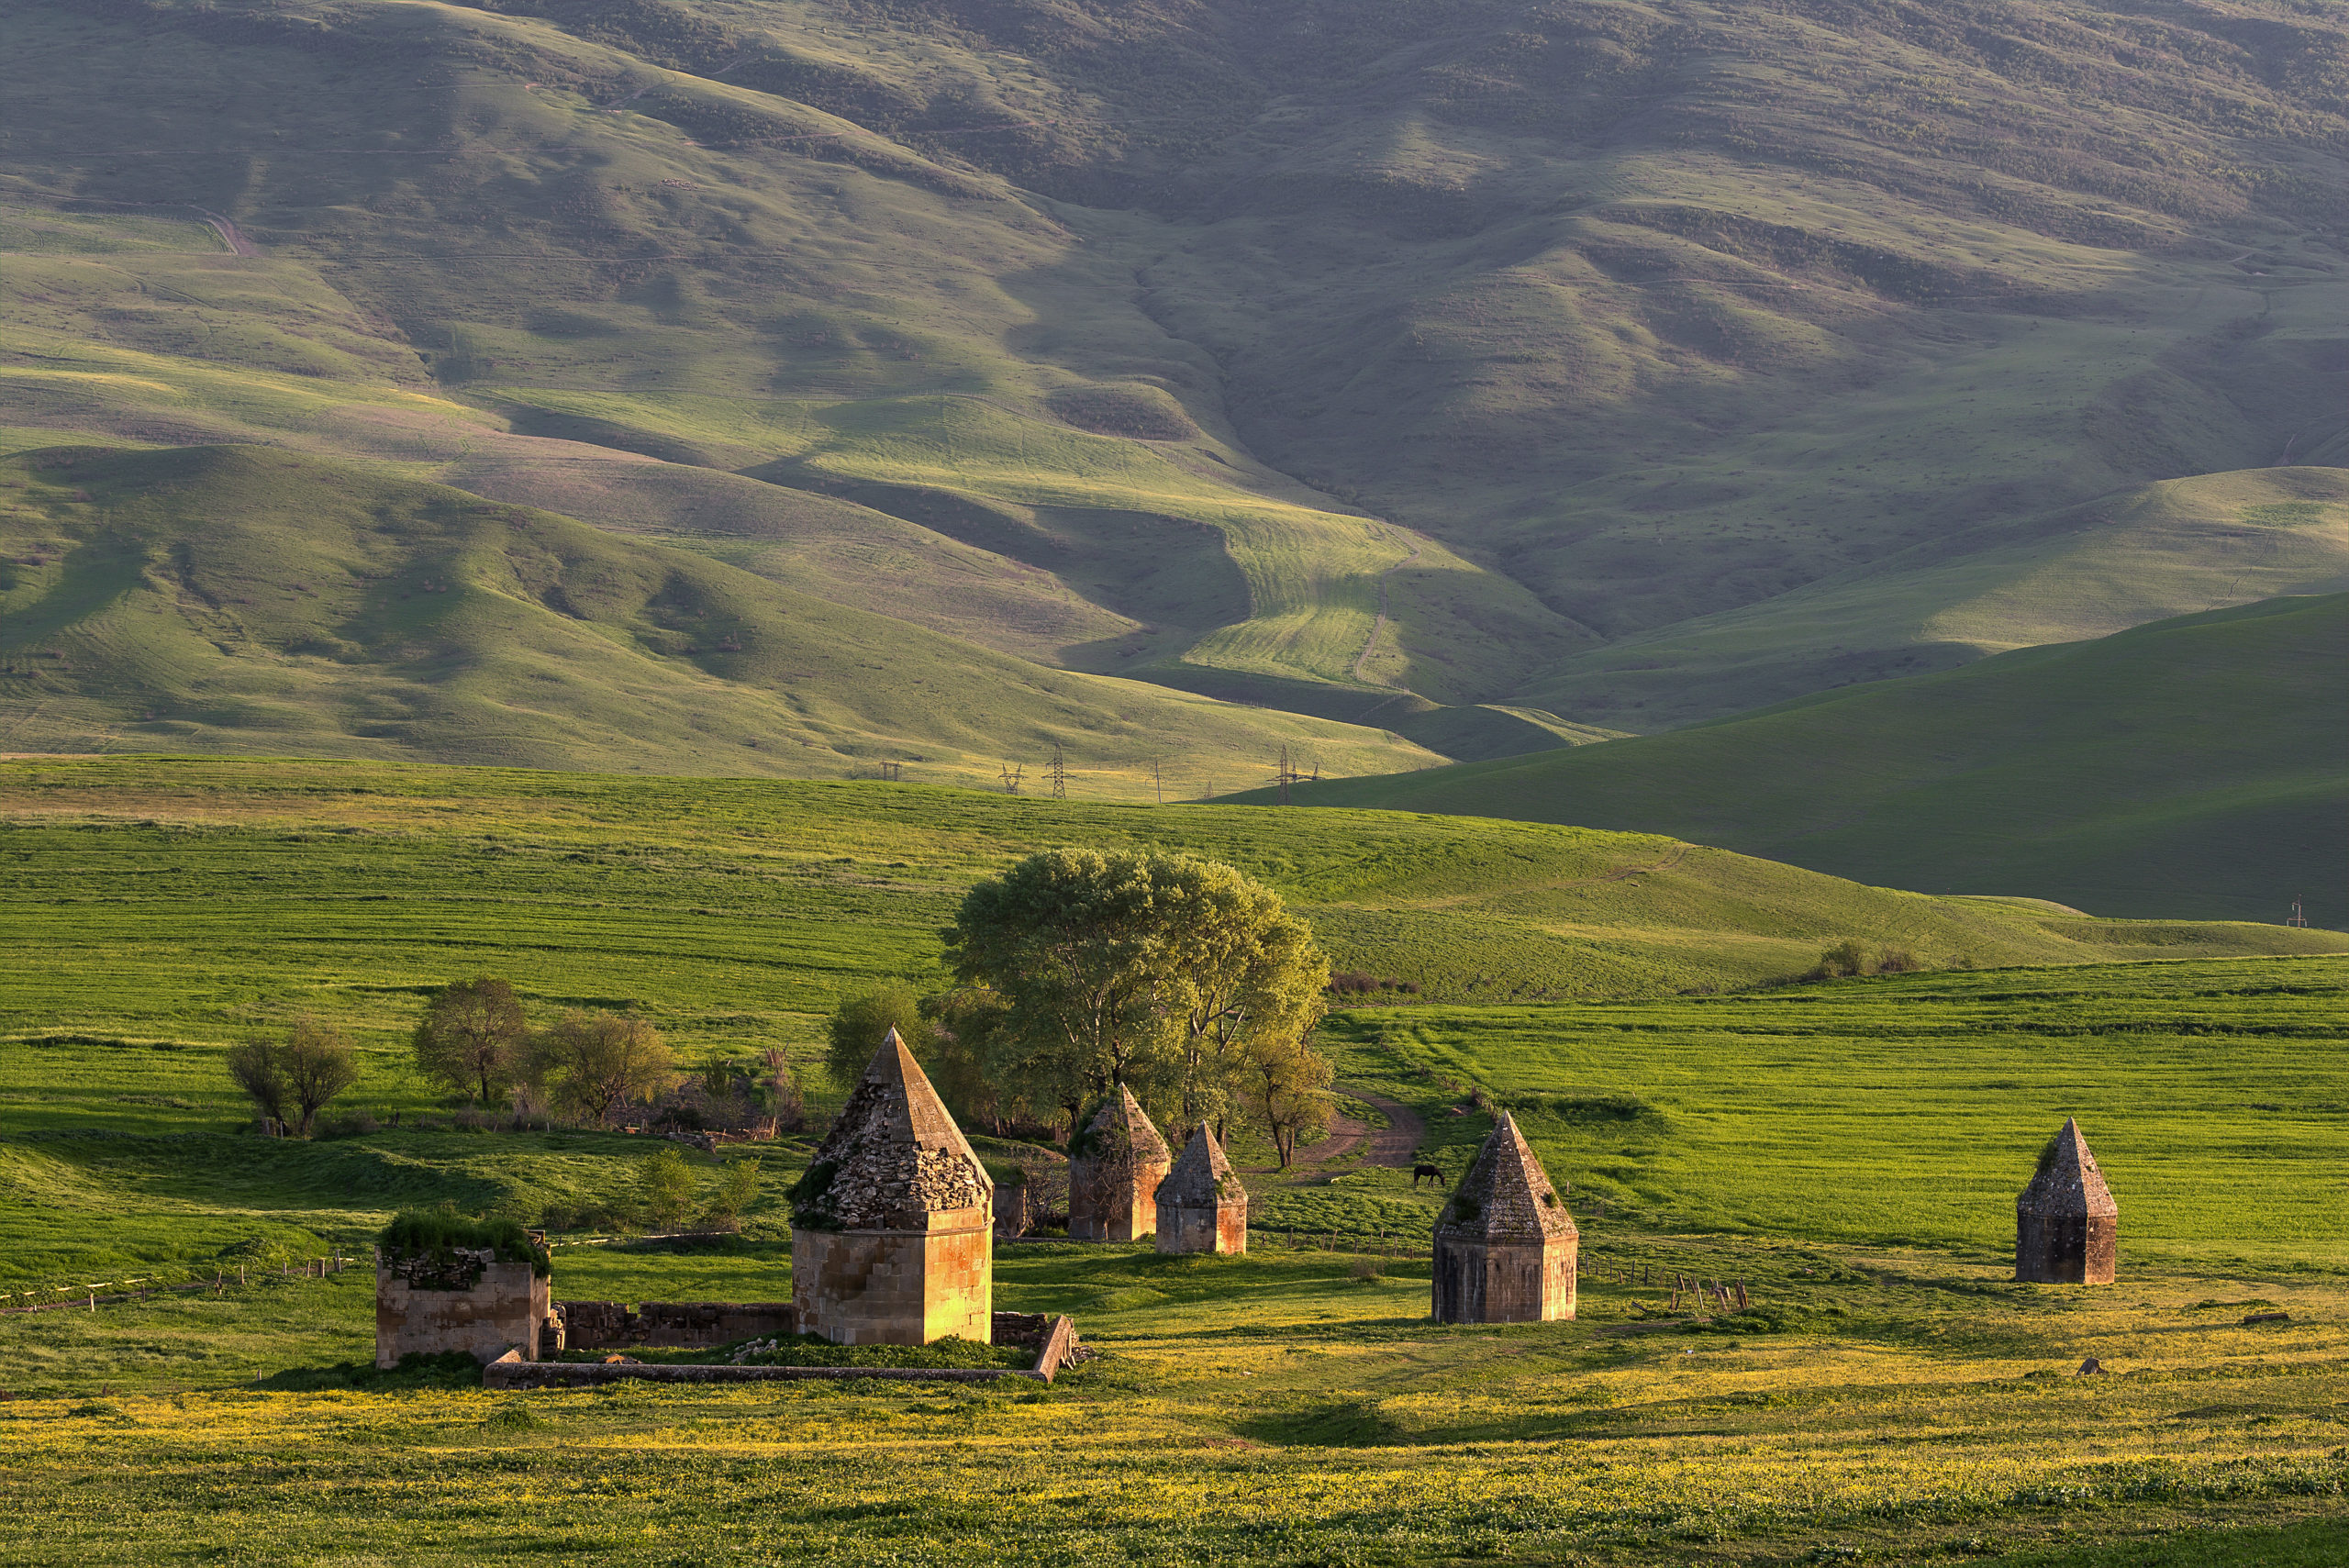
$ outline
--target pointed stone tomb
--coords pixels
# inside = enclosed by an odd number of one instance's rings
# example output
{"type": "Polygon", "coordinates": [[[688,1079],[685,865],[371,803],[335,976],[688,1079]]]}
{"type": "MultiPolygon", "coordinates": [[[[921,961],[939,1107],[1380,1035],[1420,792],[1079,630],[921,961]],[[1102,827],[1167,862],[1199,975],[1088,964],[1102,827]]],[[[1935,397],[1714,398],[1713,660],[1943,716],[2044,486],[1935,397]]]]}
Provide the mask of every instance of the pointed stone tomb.
{"type": "Polygon", "coordinates": [[[950,1334],[986,1343],[991,1332],[991,1178],[895,1029],[890,1029],[794,1193],[794,1305],[799,1329],[840,1343],[922,1344],[950,1334]]]}
{"type": "Polygon", "coordinates": [[[1129,1241],[1152,1234],[1156,1225],[1155,1194],[1169,1172],[1172,1155],[1164,1140],[1127,1086],[1120,1084],[1071,1145],[1069,1234],[1072,1240],[1129,1241]]]}
{"type": "Polygon", "coordinates": [[[2021,1282],[2099,1284],[2114,1283],[2117,1272],[2118,1207],[2075,1120],[2069,1118],[2043,1151],[2035,1175],[2017,1199],[2016,1279],[2021,1282]]]}
{"type": "Polygon", "coordinates": [[[1434,1319],[1449,1323],[1504,1323],[1570,1318],[1575,1314],[1578,1230],[1561,1197],[1507,1112],[1503,1112],[1445,1207],[1435,1227],[1432,1288],[1434,1319]]]}
{"type": "Polygon", "coordinates": [[[1166,1253],[1244,1253],[1247,1249],[1248,1195],[1209,1129],[1203,1123],[1192,1136],[1155,1195],[1157,1250],[1166,1253]]]}

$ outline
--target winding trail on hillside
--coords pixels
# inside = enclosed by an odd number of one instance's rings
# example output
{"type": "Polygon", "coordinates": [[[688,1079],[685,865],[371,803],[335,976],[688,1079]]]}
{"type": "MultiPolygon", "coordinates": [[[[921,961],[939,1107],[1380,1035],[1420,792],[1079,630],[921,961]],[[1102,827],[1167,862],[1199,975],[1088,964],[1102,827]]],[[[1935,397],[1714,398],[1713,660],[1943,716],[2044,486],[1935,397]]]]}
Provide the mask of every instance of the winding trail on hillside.
{"type": "Polygon", "coordinates": [[[200,215],[219,237],[234,255],[250,257],[260,255],[258,248],[244,236],[232,219],[193,204],[186,204],[186,208],[200,215]]]}
{"type": "Polygon", "coordinates": [[[1334,1084],[1340,1094],[1373,1106],[1388,1119],[1386,1128],[1375,1128],[1341,1111],[1332,1116],[1330,1137],[1315,1147],[1310,1162],[1301,1162],[1291,1173],[1286,1184],[1295,1187],[1320,1184],[1331,1163],[1347,1157],[1366,1139],[1364,1163],[1408,1170],[1416,1162],[1416,1152],[1425,1134],[1425,1121],[1408,1106],[1354,1085],[1334,1084]]]}
{"type": "Polygon", "coordinates": [[[1352,668],[1353,677],[1358,681],[1367,681],[1364,667],[1376,649],[1380,636],[1389,622],[1388,576],[1393,573],[1416,562],[1420,558],[1420,549],[1407,531],[1394,528],[1394,533],[1400,538],[1409,553],[1407,558],[1389,566],[1377,575],[1379,606],[1372,630],[1352,668]]]}

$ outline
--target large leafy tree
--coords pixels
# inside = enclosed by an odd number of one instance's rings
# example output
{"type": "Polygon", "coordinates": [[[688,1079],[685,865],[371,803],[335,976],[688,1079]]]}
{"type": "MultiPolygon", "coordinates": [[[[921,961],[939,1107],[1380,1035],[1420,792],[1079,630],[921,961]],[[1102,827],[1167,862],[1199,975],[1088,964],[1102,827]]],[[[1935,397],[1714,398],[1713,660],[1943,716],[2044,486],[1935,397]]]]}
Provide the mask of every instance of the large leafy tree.
{"type": "Polygon", "coordinates": [[[1171,1060],[1172,1014],[1163,905],[1151,854],[1066,849],[1040,852],[970,889],[959,909],[948,941],[957,978],[995,991],[1007,1006],[995,1037],[996,1061],[1008,1080],[1018,1083],[1037,1104],[1057,1104],[1074,1123],[1085,1100],[1118,1084],[1147,1087],[1171,1060]]]}
{"type": "Polygon", "coordinates": [[[1323,1016],[1330,965],[1304,921],[1286,911],[1278,895],[1221,863],[1178,856],[1160,858],[1155,869],[1164,911],[1165,955],[1172,986],[1167,995],[1181,1006],[1183,1114],[1186,1126],[1214,1121],[1219,1136],[1248,1063],[1248,1051],[1260,1041],[1294,1046],[1305,1040],[1323,1016]]]}
{"type": "Polygon", "coordinates": [[[675,1072],[670,1048],[647,1021],[609,1013],[572,1010],[533,1041],[533,1068],[540,1078],[551,1081],[557,1100],[574,1113],[601,1123],[608,1121],[615,1110],[630,1101],[649,1098],[668,1085],[675,1072]]]}
{"type": "Polygon", "coordinates": [[[412,1037],[417,1068],[427,1076],[486,1103],[504,1091],[523,1073],[530,1027],[508,981],[486,975],[445,985],[430,1003],[412,1037]]]}
{"type": "Polygon", "coordinates": [[[1298,1050],[1319,1017],[1329,967],[1304,923],[1286,911],[1277,895],[1226,865],[1164,852],[1059,850],[1036,854],[969,892],[949,935],[956,977],[999,1000],[987,1031],[989,1069],[999,1093],[1063,1109],[1073,1131],[1084,1103],[1121,1084],[1164,1103],[1178,1097],[1186,1123],[1222,1118],[1239,1084],[1245,1051],[1257,1041],[1284,1040],[1298,1050]]]}
{"type": "Polygon", "coordinates": [[[921,1009],[921,999],[910,982],[893,979],[844,996],[829,1020],[828,1070],[837,1087],[852,1093],[890,1029],[895,1028],[918,1059],[927,1060],[931,1041],[931,1025],[921,1009]]]}

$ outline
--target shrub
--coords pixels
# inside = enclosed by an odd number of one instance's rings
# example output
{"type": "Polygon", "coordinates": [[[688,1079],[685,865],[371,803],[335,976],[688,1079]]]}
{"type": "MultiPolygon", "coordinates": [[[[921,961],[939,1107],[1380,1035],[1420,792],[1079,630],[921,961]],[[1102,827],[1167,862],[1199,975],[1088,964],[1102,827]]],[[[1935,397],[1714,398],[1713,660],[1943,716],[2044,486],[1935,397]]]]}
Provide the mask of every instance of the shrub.
{"type": "Polygon", "coordinates": [[[435,1209],[401,1211],[378,1235],[377,1244],[386,1255],[424,1256],[452,1262],[458,1251],[490,1251],[499,1262],[529,1262],[535,1276],[551,1277],[551,1260],[545,1247],[512,1219],[479,1219],[462,1216],[448,1203],[435,1209]]]}
{"type": "Polygon", "coordinates": [[[1866,974],[1873,972],[1873,964],[1866,949],[1858,940],[1847,940],[1822,951],[1820,961],[1811,973],[1813,978],[1837,978],[1866,974]]]}
{"type": "Polygon", "coordinates": [[[757,1199],[760,1189],[761,1161],[753,1156],[733,1160],[724,1167],[717,1191],[706,1213],[706,1223],[716,1229],[734,1229],[739,1228],[740,1215],[757,1199]]]}
{"type": "Polygon", "coordinates": [[[854,1366],[905,1368],[1000,1368],[1024,1370],[1033,1366],[1037,1352],[1031,1346],[991,1345],[948,1335],[924,1345],[837,1345],[813,1335],[799,1335],[756,1342],[737,1351],[730,1359],[735,1364],[829,1367],[854,1366]]]}
{"type": "Polygon", "coordinates": [[[642,1161],[640,1173],[643,1206],[650,1222],[658,1227],[673,1227],[682,1221],[691,1206],[696,1185],[695,1178],[681,1151],[673,1147],[657,1151],[642,1161]]]}
{"type": "Polygon", "coordinates": [[[904,980],[888,980],[844,998],[828,1021],[829,1043],[826,1065],[839,1088],[852,1093],[890,1029],[896,1029],[907,1046],[918,1058],[928,1058],[931,1045],[932,1025],[922,1015],[919,997],[912,985],[904,980]]]}

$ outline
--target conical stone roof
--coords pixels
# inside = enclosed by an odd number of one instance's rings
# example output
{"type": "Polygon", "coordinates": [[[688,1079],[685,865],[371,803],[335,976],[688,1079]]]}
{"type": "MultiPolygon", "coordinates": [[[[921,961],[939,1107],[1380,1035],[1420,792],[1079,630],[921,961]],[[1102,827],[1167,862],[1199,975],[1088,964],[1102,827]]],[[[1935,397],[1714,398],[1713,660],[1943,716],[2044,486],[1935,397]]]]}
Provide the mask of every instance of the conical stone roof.
{"type": "Polygon", "coordinates": [[[1196,1130],[1159,1188],[1156,1200],[1160,1206],[1198,1208],[1215,1207],[1223,1203],[1243,1200],[1247,1195],[1226,1156],[1208,1127],[1203,1124],[1196,1130]]]}
{"type": "Polygon", "coordinates": [[[2044,1218],[2117,1218],[2118,1207],[2075,1120],[2068,1118],[2031,1183],[2018,1197],[2018,1214],[2044,1218]]]}
{"type": "Polygon", "coordinates": [[[1130,1168],[1146,1165],[1164,1166],[1174,1158],[1168,1146],[1126,1084],[1119,1084],[1115,1095],[1108,1097],[1072,1150],[1072,1157],[1112,1168],[1130,1168]]]}
{"type": "Polygon", "coordinates": [[[1502,1112],[1440,1218],[1436,1229],[1440,1235],[1464,1241],[1540,1243],[1578,1237],[1578,1230],[1564,1202],[1508,1113],[1502,1112]]]}
{"type": "Polygon", "coordinates": [[[795,1195],[794,1226],[829,1229],[891,1229],[919,1224],[928,1214],[990,1206],[993,1184],[983,1165],[896,1030],[892,1028],[855,1087],[795,1195]]]}

